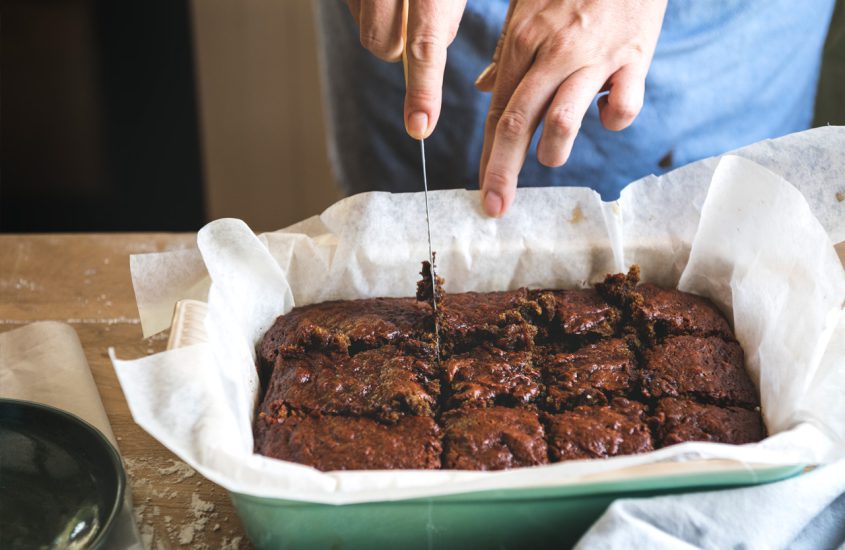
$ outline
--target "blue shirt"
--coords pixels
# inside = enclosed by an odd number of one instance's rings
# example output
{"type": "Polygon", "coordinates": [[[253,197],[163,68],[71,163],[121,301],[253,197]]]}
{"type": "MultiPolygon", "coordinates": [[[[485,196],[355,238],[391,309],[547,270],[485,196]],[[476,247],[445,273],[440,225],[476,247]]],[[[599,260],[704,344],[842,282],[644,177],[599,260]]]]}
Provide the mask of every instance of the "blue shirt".
{"type": "MultiPolygon", "coordinates": [[[[623,132],[611,132],[602,127],[595,102],[587,113],[567,164],[560,168],[543,167],[536,159],[537,133],[519,177],[519,186],[589,186],[600,192],[605,200],[613,200],[627,183],[649,174],[659,174],[676,167],[762,140],[806,129],[811,123],[822,50],[835,0],[669,0],[661,33],[647,80],[644,106],[637,120],[623,132]]],[[[335,0],[316,0],[331,157],[336,177],[345,192],[350,194],[369,190],[421,191],[419,144],[405,133],[403,120],[404,80],[401,64],[380,61],[360,46],[358,29],[344,4],[335,0]]],[[[505,17],[508,0],[469,0],[456,39],[448,50],[442,111],[436,130],[426,143],[430,188],[477,188],[484,122],[491,95],[476,91],[473,81],[489,62],[505,17]]]]}

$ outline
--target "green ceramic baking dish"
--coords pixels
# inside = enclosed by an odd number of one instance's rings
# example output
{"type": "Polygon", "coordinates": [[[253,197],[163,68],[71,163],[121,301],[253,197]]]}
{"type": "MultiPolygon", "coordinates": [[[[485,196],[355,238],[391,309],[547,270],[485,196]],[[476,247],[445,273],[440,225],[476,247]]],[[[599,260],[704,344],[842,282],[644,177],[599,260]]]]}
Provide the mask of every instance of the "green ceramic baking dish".
{"type": "Polygon", "coordinates": [[[652,496],[709,489],[727,488],[776,481],[800,474],[804,466],[759,466],[749,467],[726,461],[700,461],[692,463],[662,464],[629,469],[604,479],[564,486],[479,492],[431,498],[343,505],[327,505],[257,497],[235,493],[230,495],[250,539],[257,548],[282,549],[319,548],[355,549],[400,548],[404,550],[419,548],[563,548],[573,545],[615,499],[652,496]]]}
{"type": "MultiPolygon", "coordinates": [[[[341,549],[492,548],[563,548],[573,545],[615,499],[651,496],[745,486],[782,480],[801,473],[806,465],[751,465],[725,460],[696,460],[639,465],[611,472],[584,476],[569,483],[546,487],[476,492],[407,500],[331,505],[262,497],[230,492],[230,496],[249,538],[256,547],[271,549],[300,549],[323,548],[341,549]]],[[[206,341],[203,325],[207,304],[192,300],[177,303],[168,344],[170,349],[206,341]]]]}

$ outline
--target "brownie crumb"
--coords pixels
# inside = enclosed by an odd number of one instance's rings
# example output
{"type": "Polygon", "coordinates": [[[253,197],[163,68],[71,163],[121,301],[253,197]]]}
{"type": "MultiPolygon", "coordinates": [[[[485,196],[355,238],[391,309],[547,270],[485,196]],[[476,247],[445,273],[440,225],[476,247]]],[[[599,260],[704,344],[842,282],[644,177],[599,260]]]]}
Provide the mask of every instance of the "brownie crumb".
{"type": "Polygon", "coordinates": [[[632,265],[626,274],[608,274],[605,278],[603,282],[595,284],[594,287],[601,296],[610,303],[622,308],[629,307],[633,301],[637,300],[640,297],[635,293],[635,289],[640,280],[640,269],[638,265],[632,265]]]}
{"type": "MultiPolygon", "coordinates": [[[[441,303],[444,293],[443,289],[444,279],[439,276],[434,276],[434,266],[428,261],[422,261],[422,270],[420,271],[421,279],[417,284],[416,297],[417,301],[425,302],[434,308],[434,302],[441,303]]],[[[433,258],[436,254],[437,253],[433,253],[433,258]]]]}

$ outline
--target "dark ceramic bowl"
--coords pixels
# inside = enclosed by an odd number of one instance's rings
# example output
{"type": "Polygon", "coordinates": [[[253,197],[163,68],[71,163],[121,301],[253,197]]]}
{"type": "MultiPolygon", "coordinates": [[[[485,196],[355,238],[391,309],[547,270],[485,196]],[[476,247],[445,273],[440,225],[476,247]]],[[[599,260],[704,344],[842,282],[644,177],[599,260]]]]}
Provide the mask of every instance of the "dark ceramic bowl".
{"type": "Polygon", "coordinates": [[[0,548],[101,548],[111,527],[121,508],[125,486],[125,476],[119,455],[103,434],[80,418],[55,408],[27,401],[0,399],[0,548]]]}

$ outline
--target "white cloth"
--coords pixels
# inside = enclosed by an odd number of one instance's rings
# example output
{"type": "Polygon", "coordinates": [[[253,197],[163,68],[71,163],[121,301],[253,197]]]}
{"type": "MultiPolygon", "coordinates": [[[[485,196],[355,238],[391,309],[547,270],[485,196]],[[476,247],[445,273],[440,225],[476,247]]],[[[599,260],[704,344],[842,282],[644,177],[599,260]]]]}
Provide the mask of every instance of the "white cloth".
{"type": "Polygon", "coordinates": [[[662,548],[765,549],[775,548],[810,549],[845,548],[845,461],[839,461],[785,481],[740,489],[702,492],[681,495],[617,500],[580,540],[576,549],[662,548]]]}

